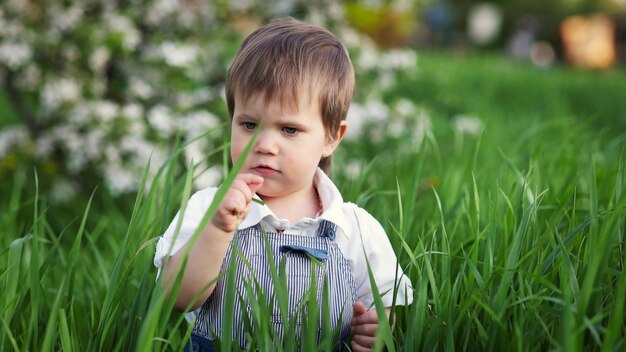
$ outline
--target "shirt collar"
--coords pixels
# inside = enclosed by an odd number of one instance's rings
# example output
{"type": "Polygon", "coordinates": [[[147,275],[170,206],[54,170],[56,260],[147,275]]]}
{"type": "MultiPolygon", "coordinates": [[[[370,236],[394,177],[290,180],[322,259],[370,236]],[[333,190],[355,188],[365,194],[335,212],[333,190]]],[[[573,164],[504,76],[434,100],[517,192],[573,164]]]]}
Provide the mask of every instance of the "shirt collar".
{"type": "Polygon", "coordinates": [[[343,206],[344,202],[341,194],[330,178],[319,168],[318,169],[314,177],[314,182],[323,205],[323,213],[319,218],[329,221],[335,224],[340,228],[342,233],[349,238],[351,233],[349,230],[350,228],[348,220],[343,211],[343,206]]]}
{"type": "MultiPolygon", "coordinates": [[[[337,225],[345,236],[350,237],[349,224],[342,208],[343,204],[343,199],[339,191],[332,181],[322,170],[318,168],[314,176],[313,183],[317,190],[323,205],[323,213],[315,220],[327,220],[337,225]]],[[[267,217],[277,218],[268,206],[252,202],[246,217],[240,224],[237,229],[241,230],[256,225],[263,219],[267,217]]],[[[254,198],[260,199],[255,193],[254,198]]]]}

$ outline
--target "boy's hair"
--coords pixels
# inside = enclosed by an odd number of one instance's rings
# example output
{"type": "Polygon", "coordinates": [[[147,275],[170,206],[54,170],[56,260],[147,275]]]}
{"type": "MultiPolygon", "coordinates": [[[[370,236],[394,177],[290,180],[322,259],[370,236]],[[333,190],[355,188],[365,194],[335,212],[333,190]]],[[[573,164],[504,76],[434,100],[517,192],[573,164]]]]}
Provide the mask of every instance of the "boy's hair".
{"type": "MultiPolygon", "coordinates": [[[[292,18],[282,18],[274,20],[250,34],[242,43],[228,72],[226,80],[226,97],[230,117],[233,118],[236,94],[242,101],[261,93],[267,102],[278,98],[282,103],[297,104],[300,99],[308,97],[312,101],[318,101],[327,137],[334,138],[342,121],[346,118],[348,109],[353,96],[355,81],[353,67],[346,48],[336,36],[323,28],[298,21],[292,18]]],[[[328,173],[330,169],[330,157],[320,159],[319,167],[328,173]]]]}

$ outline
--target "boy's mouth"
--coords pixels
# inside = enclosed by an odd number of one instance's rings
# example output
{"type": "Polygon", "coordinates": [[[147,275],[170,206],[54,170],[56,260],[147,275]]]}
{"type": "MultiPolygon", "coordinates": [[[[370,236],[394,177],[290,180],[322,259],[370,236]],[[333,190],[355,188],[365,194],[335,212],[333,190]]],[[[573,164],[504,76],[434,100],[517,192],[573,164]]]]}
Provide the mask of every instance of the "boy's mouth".
{"type": "Polygon", "coordinates": [[[258,173],[262,175],[271,175],[277,173],[278,171],[266,165],[258,165],[260,166],[253,167],[253,170],[258,173]]]}

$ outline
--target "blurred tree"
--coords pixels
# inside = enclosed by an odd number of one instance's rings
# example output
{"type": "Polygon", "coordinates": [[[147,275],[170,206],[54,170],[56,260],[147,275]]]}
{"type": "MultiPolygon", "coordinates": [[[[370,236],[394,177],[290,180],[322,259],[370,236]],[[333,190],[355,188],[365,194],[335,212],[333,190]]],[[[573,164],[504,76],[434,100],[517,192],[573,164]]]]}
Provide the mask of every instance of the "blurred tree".
{"type": "Polygon", "coordinates": [[[246,1],[156,0],[88,0],[77,2],[58,0],[43,1],[9,0],[0,3],[0,80],[8,101],[21,123],[4,127],[0,132],[0,174],[3,178],[21,165],[33,165],[44,172],[41,187],[52,187],[51,194],[59,200],[70,199],[79,191],[88,191],[102,181],[113,194],[132,192],[137,189],[148,159],[152,159],[150,172],[154,173],[167,157],[175,139],[179,137],[186,142],[200,138],[185,149],[183,164],[198,164],[197,187],[217,183],[223,172],[216,160],[207,160],[212,151],[225,143],[224,133],[203,134],[207,129],[218,128],[228,120],[223,95],[225,72],[243,37],[273,17],[291,15],[328,28],[344,40],[350,51],[360,79],[356,101],[381,101],[384,90],[393,85],[396,76],[415,70],[415,59],[413,51],[382,52],[367,38],[346,24],[344,3],[327,0],[274,0],[263,2],[246,1]]]}

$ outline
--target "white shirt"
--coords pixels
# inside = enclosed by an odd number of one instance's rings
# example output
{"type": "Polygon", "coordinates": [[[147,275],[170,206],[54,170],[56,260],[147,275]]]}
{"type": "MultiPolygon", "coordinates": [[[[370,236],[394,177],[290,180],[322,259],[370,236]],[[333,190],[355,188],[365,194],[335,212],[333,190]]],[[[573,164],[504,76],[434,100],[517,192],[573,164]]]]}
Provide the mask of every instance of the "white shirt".
{"type": "MultiPolygon", "coordinates": [[[[268,231],[283,230],[287,233],[306,236],[315,236],[321,220],[327,220],[337,225],[336,243],[349,263],[356,282],[357,300],[361,300],[368,307],[373,304],[373,297],[367,268],[366,255],[384,305],[388,307],[392,305],[395,280],[397,275],[396,305],[407,305],[412,302],[413,294],[410,282],[397,264],[397,259],[386,234],[379,222],[365,210],[352,203],[344,202],[340,193],[331,180],[322,170],[318,169],[314,177],[314,183],[323,205],[323,213],[314,219],[305,217],[295,224],[290,224],[288,220],[277,218],[268,206],[252,202],[248,213],[237,229],[244,229],[262,222],[268,231]]],[[[177,252],[193,235],[212,202],[217,191],[215,186],[196,192],[188,201],[179,232],[173,244],[175,232],[180,216],[180,211],[175,217],[162,237],[158,240],[154,261],[155,266],[161,271],[166,256],[177,252]]]]}

